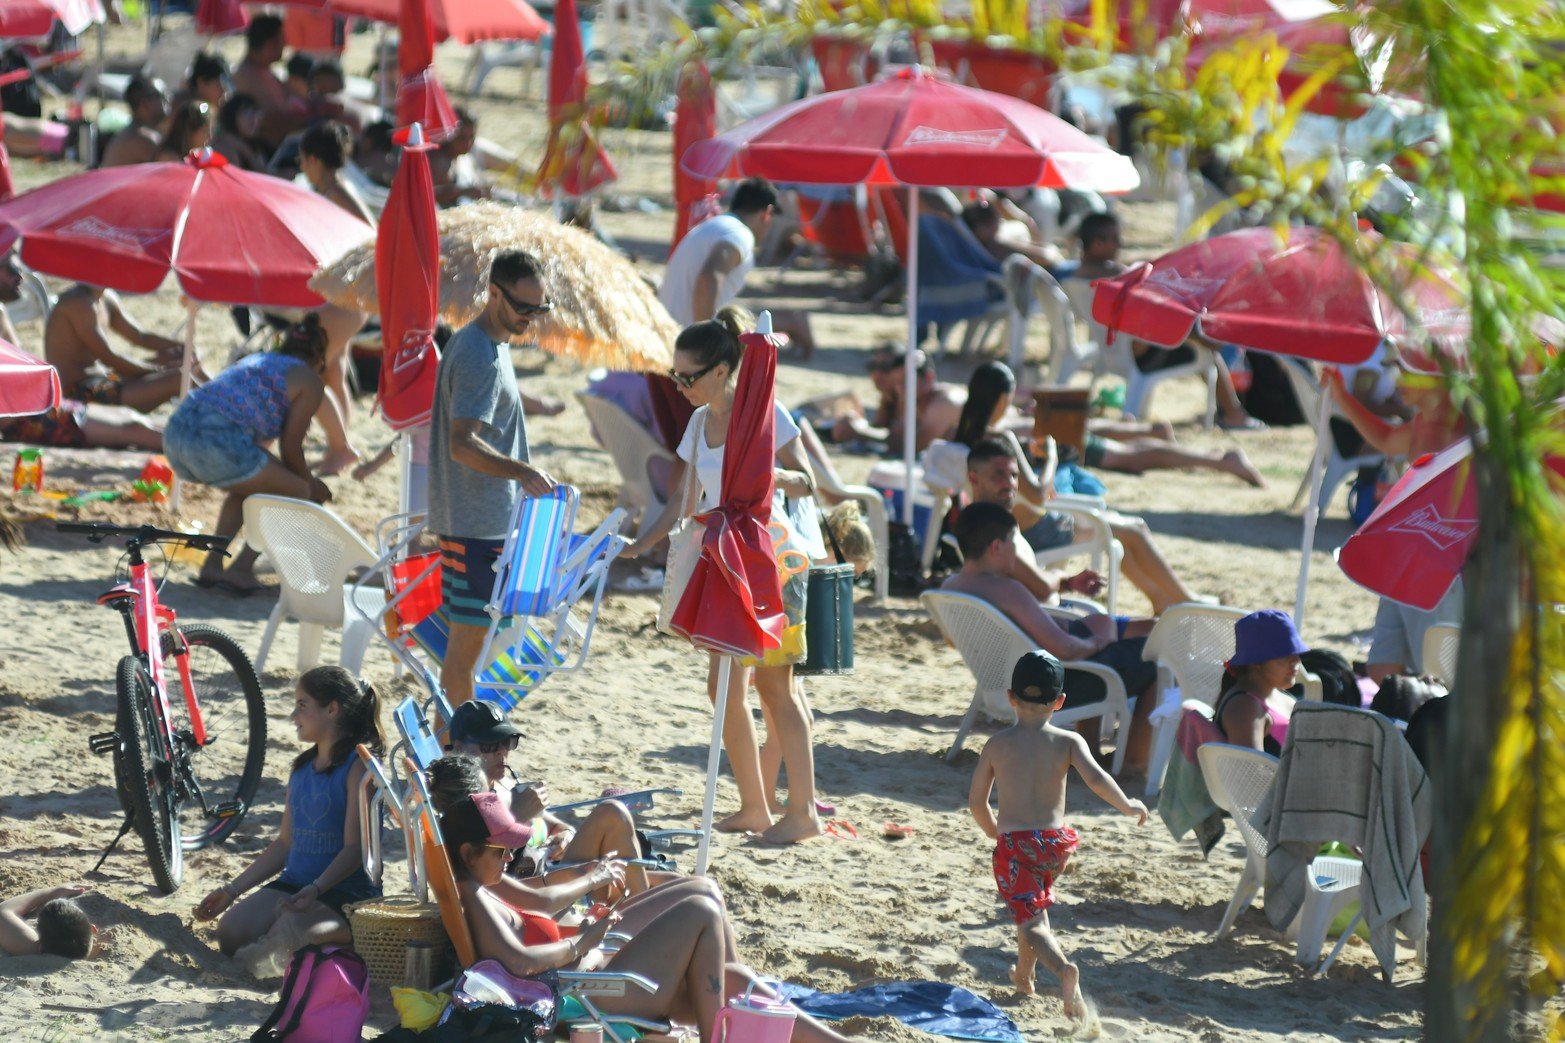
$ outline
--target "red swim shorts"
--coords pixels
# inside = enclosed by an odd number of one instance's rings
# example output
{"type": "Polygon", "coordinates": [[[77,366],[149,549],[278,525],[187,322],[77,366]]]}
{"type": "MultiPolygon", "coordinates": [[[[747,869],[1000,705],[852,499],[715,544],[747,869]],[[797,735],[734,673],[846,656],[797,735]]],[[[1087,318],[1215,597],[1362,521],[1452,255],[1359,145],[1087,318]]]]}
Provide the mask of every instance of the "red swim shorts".
{"type": "Polygon", "coordinates": [[[1017,925],[1027,923],[1054,905],[1053,883],[1079,845],[1079,835],[1069,827],[1048,830],[1007,832],[999,835],[992,859],[994,877],[1001,898],[1008,904],[1017,925]]]}

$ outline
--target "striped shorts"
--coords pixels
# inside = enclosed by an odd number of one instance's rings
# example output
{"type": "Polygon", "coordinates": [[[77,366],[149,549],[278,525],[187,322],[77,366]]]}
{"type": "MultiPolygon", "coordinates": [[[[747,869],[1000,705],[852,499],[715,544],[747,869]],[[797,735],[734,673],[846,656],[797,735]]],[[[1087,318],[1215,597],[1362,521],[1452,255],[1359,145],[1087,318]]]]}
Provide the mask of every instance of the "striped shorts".
{"type": "Polygon", "coordinates": [[[471,538],[439,536],[442,568],[442,600],[451,622],[462,625],[488,627],[492,619],[484,609],[494,592],[497,565],[504,543],[503,539],[471,538]]]}

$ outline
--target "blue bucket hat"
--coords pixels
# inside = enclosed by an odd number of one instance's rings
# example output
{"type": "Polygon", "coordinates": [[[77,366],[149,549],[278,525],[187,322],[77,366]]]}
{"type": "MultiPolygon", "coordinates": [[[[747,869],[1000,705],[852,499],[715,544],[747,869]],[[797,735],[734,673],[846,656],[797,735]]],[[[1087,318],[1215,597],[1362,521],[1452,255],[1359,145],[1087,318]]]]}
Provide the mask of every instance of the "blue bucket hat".
{"type": "Polygon", "coordinates": [[[1228,662],[1229,667],[1250,666],[1276,659],[1302,654],[1310,650],[1301,638],[1291,617],[1280,610],[1271,609],[1254,612],[1235,622],[1235,653],[1228,662]]]}

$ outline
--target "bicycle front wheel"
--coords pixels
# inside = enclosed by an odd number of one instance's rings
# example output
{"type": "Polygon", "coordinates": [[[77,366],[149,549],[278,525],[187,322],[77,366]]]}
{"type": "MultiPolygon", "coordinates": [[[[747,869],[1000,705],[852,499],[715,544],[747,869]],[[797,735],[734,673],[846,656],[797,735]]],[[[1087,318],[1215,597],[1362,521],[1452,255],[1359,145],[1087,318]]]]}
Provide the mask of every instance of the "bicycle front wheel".
{"type": "Polygon", "coordinates": [[[117,779],[129,802],[135,827],[142,839],[156,885],[168,894],[178,889],[182,879],[183,863],[175,805],[172,765],[159,728],[151,683],[137,657],[127,656],[120,660],[117,676],[117,736],[114,759],[117,779]]]}
{"type": "Polygon", "coordinates": [[[231,833],[251,806],[263,769],[266,738],[265,705],[260,685],[250,660],[237,643],[220,629],[204,624],[180,624],[175,632],[164,632],[162,641],[163,663],[179,749],[177,777],[181,786],[179,816],[183,848],[189,852],[222,841],[231,833]],[[205,743],[197,746],[189,714],[181,658],[188,667],[189,692],[199,710],[205,733],[205,743]]]}

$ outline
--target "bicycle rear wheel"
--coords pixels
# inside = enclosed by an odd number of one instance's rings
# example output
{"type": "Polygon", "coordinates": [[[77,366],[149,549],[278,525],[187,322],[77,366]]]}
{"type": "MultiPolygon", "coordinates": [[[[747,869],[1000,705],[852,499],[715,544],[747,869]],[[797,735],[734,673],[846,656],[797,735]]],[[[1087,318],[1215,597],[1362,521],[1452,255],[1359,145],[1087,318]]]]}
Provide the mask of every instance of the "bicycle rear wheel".
{"type": "Polygon", "coordinates": [[[117,672],[117,734],[114,761],[119,786],[128,797],[136,830],[142,839],[157,886],[167,893],[177,890],[182,880],[183,863],[175,805],[172,765],[159,730],[153,703],[155,697],[148,676],[135,656],[122,657],[117,672]]]}
{"type": "Polygon", "coordinates": [[[265,702],[252,663],[236,642],[220,629],[204,624],[180,624],[176,633],[164,632],[162,642],[163,662],[175,732],[179,744],[180,826],[184,851],[197,850],[226,839],[251,806],[263,769],[266,738],[265,702]],[[187,655],[191,687],[204,724],[206,744],[196,746],[185,697],[179,663],[181,655],[187,655]],[[223,818],[215,813],[220,804],[240,804],[240,812],[223,818]]]}

